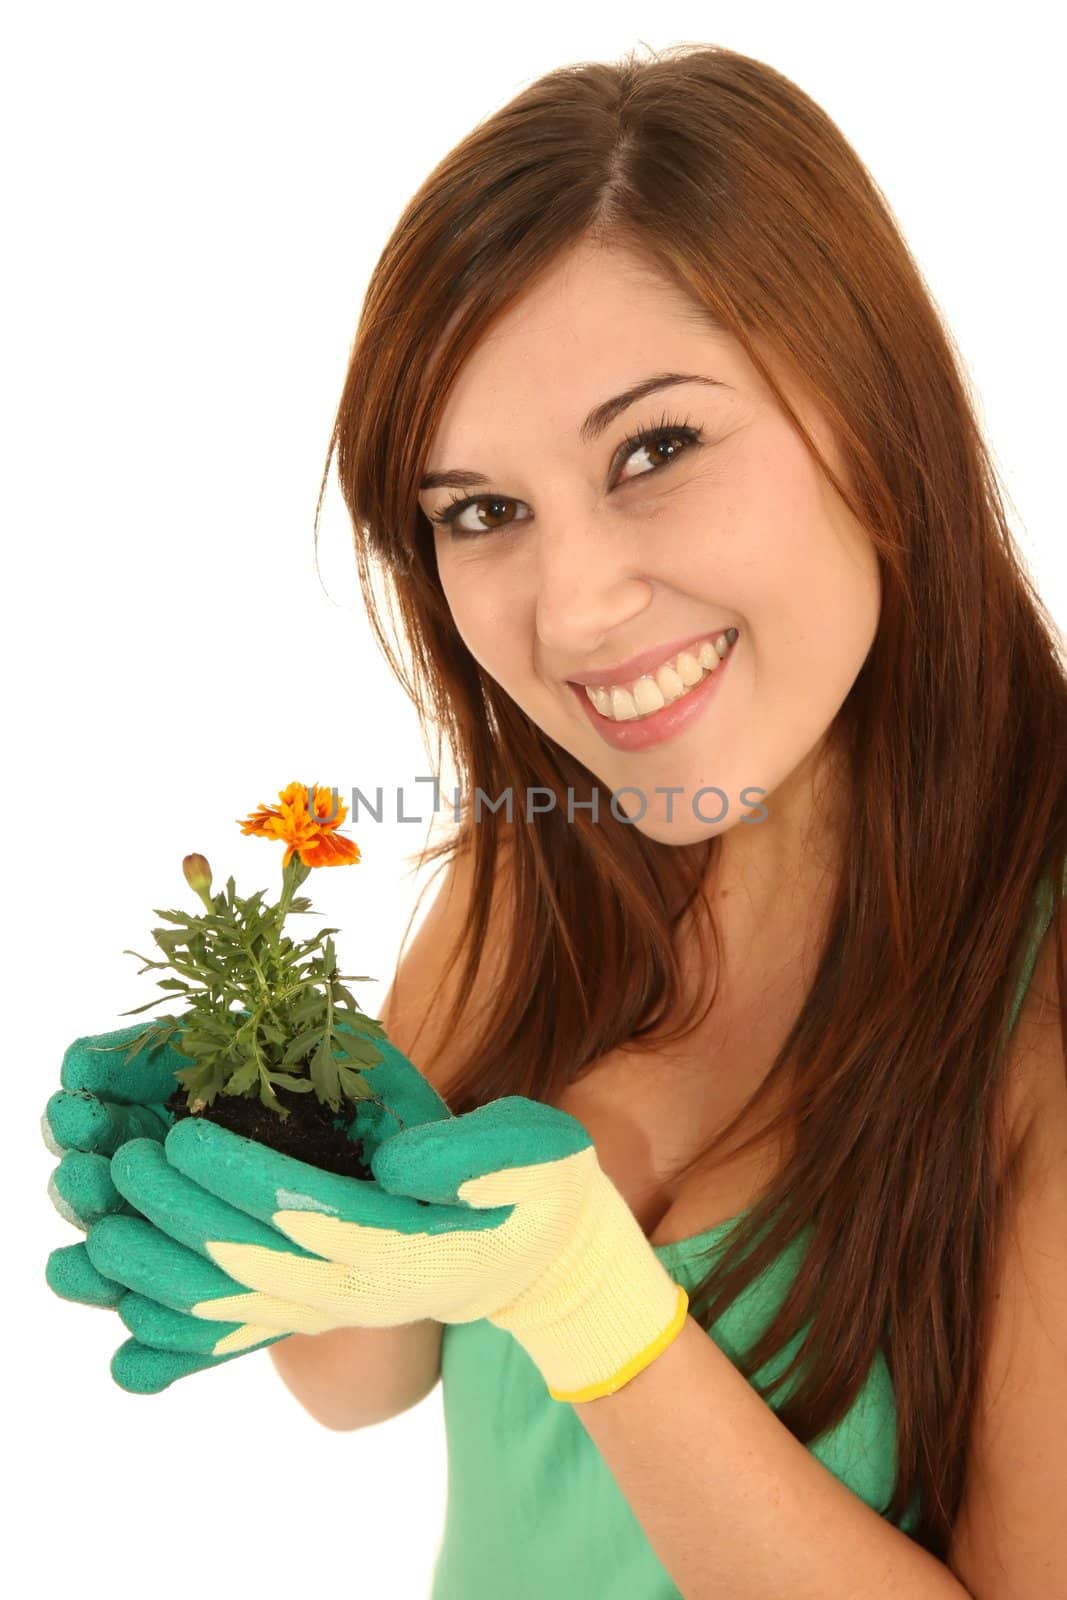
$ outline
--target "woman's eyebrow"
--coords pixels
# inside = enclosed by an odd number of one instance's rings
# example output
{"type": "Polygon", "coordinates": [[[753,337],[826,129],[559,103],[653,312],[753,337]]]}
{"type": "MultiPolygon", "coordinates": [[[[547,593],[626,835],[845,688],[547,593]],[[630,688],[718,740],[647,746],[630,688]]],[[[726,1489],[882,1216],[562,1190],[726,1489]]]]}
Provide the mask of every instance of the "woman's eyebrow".
{"type": "MultiPolygon", "coordinates": [[[[593,408],[578,429],[578,436],[584,444],[595,442],[616,417],[636,402],[657,391],[687,383],[699,383],[711,386],[724,386],[720,380],[701,375],[678,373],[662,373],[645,378],[593,408]]],[[[466,488],[489,483],[489,479],[483,474],[470,469],[450,469],[427,473],[420,481],[419,492],[446,487],[466,488]]]]}

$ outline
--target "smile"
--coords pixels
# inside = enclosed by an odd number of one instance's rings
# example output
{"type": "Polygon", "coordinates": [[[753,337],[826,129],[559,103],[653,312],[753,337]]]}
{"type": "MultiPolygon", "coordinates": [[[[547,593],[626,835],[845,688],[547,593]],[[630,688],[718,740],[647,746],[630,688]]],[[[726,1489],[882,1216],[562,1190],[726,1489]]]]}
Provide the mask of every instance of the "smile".
{"type": "Polygon", "coordinates": [[[582,712],[603,741],[621,751],[638,752],[677,736],[702,714],[732,675],[729,670],[740,645],[738,630],[732,628],[685,651],[635,682],[631,688],[613,687],[601,689],[570,683],[569,688],[582,712]],[[654,698],[661,702],[656,709],[641,710],[641,704],[651,705],[654,698]],[[597,699],[607,707],[604,713],[599,709],[597,699]]]}
{"type": "Polygon", "coordinates": [[[737,638],[737,629],[731,628],[679,653],[662,664],[654,673],[642,675],[628,685],[597,688],[586,686],[584,692],[601,716],[614,722],[637,720],[654,714],[690,693],[708,674],[716,671],[737,638]]]}

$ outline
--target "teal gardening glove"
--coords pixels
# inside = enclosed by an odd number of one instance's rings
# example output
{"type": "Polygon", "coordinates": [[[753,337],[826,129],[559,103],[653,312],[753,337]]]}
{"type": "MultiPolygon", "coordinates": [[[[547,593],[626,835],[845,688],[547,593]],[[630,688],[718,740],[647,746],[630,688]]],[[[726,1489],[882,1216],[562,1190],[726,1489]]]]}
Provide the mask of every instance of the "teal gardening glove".
{"type": "Polygon", "coordinates": [[[112,1174],[117,1190],[148,1219],[108,1214],[91,1225],[85,1246],[96,1269],[144,1297],[211,1329],[244,1325],[277,1332],[320,1332],[343,1326],[386,1327],[429,1318],[452,1324],[485,1318],[515,1335],[541,1372],[554,1399],[576,1401],[614,1392],[652,1362],[682,1330],[689,1305],[685,1290],[671,1279],[616,1187],[603,1172],[586,1129],[567,1112],[520,1096],[505,1096],[462,1116],[430,1119],[385,1138],[370,1155],[373,1182],[327,1173],[195,1117],[177,1123],[161,1146],[151,1139],[130,1140],[113,1157],[112,1174]]]}
{"type": "MultiPolygon", "coordinates": [[[[48,1193],[58,1213],[84,1233],[93,1221],[106,1214],[133,1210],[111,1182],[110,1155],[130,1138],[147,1137],[162,1143],[174,1119],[163,1103],[177,1086],[176,1071],[188,1067],[190,1061],[168,1044],[150,1053],[141,1049],[124,1064],[122,1053],[111,1047],[130,1044],[144,1029],[143,1024],[75,1039],[64,1052],[59,1087],[48,1100],[39,1123],[44,1144],[60,1159],[49,1178],[48,1193]]],[[[83,1242],[52,1251],[45,1271],[49,1285],[61,1297],[87,1304],[115,1307],[124,1290],[102,1278],[90,1262],[83,1242]]]]}
{"type": "MultiPolygon", "coordinates": [[[[93,1263],[87,1241],[95,1223],[105,1216],[123,1216],[146,1230],[150,1225],[114,1186],[113,1159],[131,1139],[154,1143],[159,1151],[175,1119],[164,1103],[177,1086],[176,1071],[189,1068],[189,1059],[168,1045],[134,1054],[127,1063],[116,1046],[128,1045],[144,1027],[138,1025],[74,1040],[63,1056],[60,1088],[49,1099],[40,1123],[45,1144],[60,1160],[49,1181],[49,1193],[59,1214],[88,1235],[85,1241],[51,1251],[45,1275],[55,1294],[72,1301],[115,1309],[132,1336],[117,1349],[111,1363],[112,1377],[131,1393],[158,1393],[176,1380],[285,1338],[288,1333],[239,1321],[207,1324],[153,1297],[133,1292],[125,1281],[106,1275],[93,1263]]],[[[376,1095],[397,1115],[391,1116],[374,1100],[360,1102],[347,1132],[362,1141],[364,1159],[402,1123],[405,1127],[450,1116],[447,1105],[410,1063],[387,1039],[374,1039],[383,1060],[364,1069],[376,1095]]]]}

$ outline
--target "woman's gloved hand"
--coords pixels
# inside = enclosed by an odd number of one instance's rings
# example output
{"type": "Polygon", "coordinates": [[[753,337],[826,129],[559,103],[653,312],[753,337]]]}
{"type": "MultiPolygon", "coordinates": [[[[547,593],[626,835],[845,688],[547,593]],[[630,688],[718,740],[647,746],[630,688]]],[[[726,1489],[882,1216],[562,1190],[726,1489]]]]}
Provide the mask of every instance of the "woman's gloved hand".
{"type": "MultiPolygon", "coordinates": [[[[85,1233],[93,1221],[107,1214],[135,1212],[113,1185],[109,1157],[129,1138],[150,1138],[161,1145],[174,1119],[163,1103],[177,1086],[176,1071],[190,1066],[189,1060],[169,1044],[125,1058],[125,1050],[144,1029],[143,1023],[108,1032],[76,1038],[65,1050],[60,1073],[61,1086],[48,1099],[39,1124],[44,1144],[59,1160],[49,1179],[48,1192],[59,1215],[85,1233]]],[[[97,1306],[116,1307],[126,1287],[103,1278],[87,1257],[84,1241],[54,1250],[47,1260],[46,1279],[54,1292],[66,1299],[97,1306]]]]}
{"type": "MultiPolygon", "coordinates": [[[[66,1299],[115,1308],[132,1336],[114,1352],[111,1374],[121,1387],[132,1393],[158,1393],[178,1379],[278,1341],[289,1333],[240,1321],[206,1323],[149,1296],[131,1291],[129,1284],[104,1274],[92,1261],[89,1243],[95,1223],[105,1216],[148,1230],[149,1222],[114,1186],[112,1162],[130,1140],[152,1141],[158,1149],[175,1119],[162,1102],[178,1087],[174,1072],[189,1067],[189,1059],[166,1045],[148,1058],[138,1052],[124,1067],[122,1052],[105,1053],[109,1045],[130,1043],[139,1027],[75,1040],[64,1056],[61,1081],[65,1088],[52,1096],[41,1123],[46,1145],[64,1156],[50,1190],[61,1214],[88,1232],[86,1241],[51,1252],[46,1273],[51,1288],[66,1299]],[[58,1173],[76,1157],[99,1164],[88,1169],[93,1192],[86,1198],[84,1179],[59,1186],[58,1173]]],[[[360,1102],[347,1132],[362,1141],[364,1160],[399,1127],[450,1115],[446,1104],[416,1069],[387,1039],[375,1039],[382,1061],[365,1069],[375,1093],[395,1116],[371,1099],[360,1102]]]]}
{"type": "Polygon", "coordinates": [[[385,1327],[430,1318],[453,1324],[485,1318],[515,1335],[541,1372],[553,1398],[575,1402],[614,1392],[656,1358],[682,1330],[689,1304],[685,1290],[670,1278],[616,1187],[604,1174],[587,1131],[569,1113],[520,1096],[506,1096],[462,1116],[432,1119],[383,1139],[370,1159],[375,1181],[362,1181],[321,1171],[196,1117],[177,1123],[161,1146],[148,1138],[126,1143],[113,1159],[114,1184],[145,1217],[105,1216],[90,1227],[86,1248],[97,1270],[194,1322],[253,1325],[260,1330],[319,1332],[342,1326],[385,1327]]]}

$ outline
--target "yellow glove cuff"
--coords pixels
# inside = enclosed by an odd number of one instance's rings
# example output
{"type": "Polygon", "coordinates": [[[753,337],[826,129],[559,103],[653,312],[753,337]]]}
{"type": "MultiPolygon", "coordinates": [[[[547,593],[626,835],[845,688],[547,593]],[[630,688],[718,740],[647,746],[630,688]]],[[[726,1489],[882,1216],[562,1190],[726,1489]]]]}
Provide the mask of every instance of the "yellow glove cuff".
{"type": "Polygon", "coordinates": [[[504,1309],[486,1319],[512,1333],[539,1368],[554,1399],[573,1402],[591,1400],[617,1391],[659,1356],[684,1327],[689,1303],[687,1292],[669,1276],[615,1185],[602,1171],[591,1148],[573,1161],[588,1159],[595,1172],[569,1242],[535,1284],[504,1309]]]}

